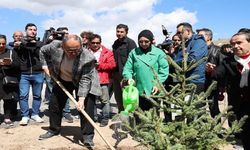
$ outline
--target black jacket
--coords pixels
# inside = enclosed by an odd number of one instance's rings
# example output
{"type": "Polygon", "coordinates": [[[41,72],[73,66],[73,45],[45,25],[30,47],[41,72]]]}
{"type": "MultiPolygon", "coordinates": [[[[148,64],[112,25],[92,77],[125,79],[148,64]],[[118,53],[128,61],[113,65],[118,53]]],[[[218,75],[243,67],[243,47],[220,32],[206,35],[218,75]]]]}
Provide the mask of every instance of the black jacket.
{"type": "Polygon", "coordinates": [[[219,65],[220,61],[221,63],[222,61],[224,58],[224,57],[220,51],[220,47],[215,45],[212,43],[212,44],[208,46],[208,58],[207,62],[214,63],[212,64],[219,65]]]}
{"type": "Polygon", "coordinates": [[[250,101],[250,87],[249,89],[250,83],[250,75],[249,73],[248,80],[248,86],[246,87],[241,88],[240,86],[241,74],[238,68],[238,64],[235,60],[234,57],[226,57],[223,61],[221,65],[217,66],[215,70],[212,75],[212,78],[218,81],[220,81],[220,83],[225,83],[218,86],[226,87],[227,88],[228,98],[229,105],[233,105],[233,109],[234,111],[237,115],[240,114],[240,105],[244,104],[245,103],[249,103],[250,101]]]}
{"type": "MultiPolygon", "coordinates": [[[[217,66],[222,63],[223,60],[226,56],[225,55],[221,53],[220,48],[221,47],[214,45],[212,42],[212,44],[208,46],[208,56],[207,54],[208,59],[207,62],[214,64],[217,66]]],[[[209,74],[206,72],[205,88],[208,88],[212,82],[211,74],[209,74]]]]}
{"type": "Polygon", "coordinates": [[[42,65],[40,61],[39,55],[40,49],[43,45],[44,44],[40,41],[36,41],[35,43],[28,42],[24,41],[26,42],[22,42],[19,48],[15,49],[17,53],[20,60],[21,66],[20,65],[21,72],[24,72],[30,74],[37,72],[39,72],[43,71],[42,69],[42,65]]]}
{"type": "MultiPolygon", "coordinates": [[[[10,65],[0,66],[0,99],[12,99],[19,100],[19,87],[18,85],[13,87],[9,87],[3,86],[3,80],[4,74],[8,76],[16,77],[19,81],[20,79],[20,62],[18,57],[15,51],[12,50],[12,64],[10,65]]],[[[2,59],[10,56],[10,50],[8,49],[6,49],[5,53],[1,54],[0,55],[0,59],[2,59]]]]}
{"type": "Polygon", "coordinates": [[[117,65],[116,71],[119,71],[120,75],[122,75],[123,67],[124,67],[128,57],[129,52],[133,49],[137,47],[135,42],[131,39],[127,37],[122,41],[121,41],[117,39],[112,46],[113,51],[115,60],[116,62],[116,67],[117,65]]]}

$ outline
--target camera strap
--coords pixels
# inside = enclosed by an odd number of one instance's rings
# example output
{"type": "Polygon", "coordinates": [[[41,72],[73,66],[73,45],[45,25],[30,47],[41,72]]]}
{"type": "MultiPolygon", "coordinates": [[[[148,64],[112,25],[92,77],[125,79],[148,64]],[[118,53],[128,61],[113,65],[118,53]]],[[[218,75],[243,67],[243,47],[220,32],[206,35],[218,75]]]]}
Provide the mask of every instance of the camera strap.
{"type": "Polygon", "coordinates": [[[12,49],[8,50],[10,51],[10,58],[12,62],[12,49]]]}

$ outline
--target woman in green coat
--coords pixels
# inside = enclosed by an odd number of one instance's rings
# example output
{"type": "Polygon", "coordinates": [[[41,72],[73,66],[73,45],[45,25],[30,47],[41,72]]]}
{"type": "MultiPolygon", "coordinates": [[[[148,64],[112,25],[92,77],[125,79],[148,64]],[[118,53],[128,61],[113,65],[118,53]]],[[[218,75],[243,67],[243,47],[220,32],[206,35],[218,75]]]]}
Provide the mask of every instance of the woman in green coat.
{"type": "Polygon", "coordinates": [[[167,78],[169,73],[169,67],[168,62],[167,62],[165,53],[160,49],[156,47],[152,44],[154,39],[154,37],[151,31],[149,30],[142,30],[138,36],[138,41],[139,47],[138,47],[134,49],[130,52],[126,63],[123,72],[123,76],[128,82],[129,83],[134,80],[135,80],[136,86],[139,92],[140,97],[139,98],[139,107],[143,110],[148,110],[152,108],[152,104],[144,98],[142,96],[144,93],[146,96],[155,95],[158,93],[158,89],[154,84],[154,80],[156,80],[156,78],[151,68],[151,66],[158,75],[159,80],[163,83],[167,78]]]}

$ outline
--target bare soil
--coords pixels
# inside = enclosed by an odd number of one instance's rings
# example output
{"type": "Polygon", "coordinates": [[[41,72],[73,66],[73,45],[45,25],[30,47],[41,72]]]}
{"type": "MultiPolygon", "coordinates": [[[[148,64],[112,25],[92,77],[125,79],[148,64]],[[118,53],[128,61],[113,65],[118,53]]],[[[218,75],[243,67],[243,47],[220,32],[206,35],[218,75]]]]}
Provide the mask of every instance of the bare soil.
{"type": "MultiPolygon", "coordinates": [[[[79,119],[74,118],[74,123],[68,123],[63,119],[62,123],[62,127],[61,134],[45,140],[38,140],[39,135],[43,134],[47,132],[49,126],[48,109],[48,105],[43,102],[41,108],[41,115],[45,122],[43,123],[35,123],[32,119],[27,126],[19,126],[20,117],[16,119],[13,126],[8,126],[2,122],[3,118],[2,113],[3,115],[2,101],[0,101],[0,150],[85,150],[89,149],[84,146],[81,141],[82,139],[80,131],[80,123],[79,119]]],[[[120,142],[117,146],[117,150],[145,150],[148,149],[142,146],[137,142],[133,140],[131,136],[128,135],[128,137],[120,142]]],[[[111,120],[108,126],[104,127],[99,127],[99,129],[102,133],[106,140],[113,146],[115,146],[117,141],[114,137],[114,131],[110,128],[111,120]]],[[[97,132],[95,132],[94,143],[95,143],[94,150],[107,150],[108,148],[105,143],[97,132]]],[[[222,150],[235,150],[231,144],[222,148],[222,150]]],[[[73,115],[78,116],[73,110],[73,115]]],[[[115,106],[112,110],[114,111],[115,106]]],[[[70,105],[74,108],[72,104],[70,105]]],[[[96,124],[99,126],[99,123],[96,124]]]]}
{"type": "MultiPolygon", "coordinates": [[[[80,131],[80,120],[75,118],[73,123],[67,123],[64,118],[62,122],[62,127],[60,135],[48,139],[42,140],[38,139],[39,135],[46,133],[48,129],[49,125],[49,120],[47,115],[48,111],[45,107],[48,107],[44,103],[41,110],[42,118],[46,121],[43,123],[37,123],[31,120],[27,126],[19,126],[19,122],[21,118],[17,118],[17,121],[14,122],[14,126],[9,126],[4,123],[1,123],[0,128],[0,150],[81,150],[88,149],[81,143],[82,137],[80,131]]],[[[138,145],[140,144],[135,141],[128,135],[128,137],[117,144],[117,149],[121,150],[125,150],[129,149],[134,150],[145,150],[146,148],[138,145]]],[[[115,138],[114,132],[109,126],[112,122],[110,121],[108,126],[104,127],[99,127],[99,123],[97,123],[98,127],[102,134],[109,143],[113,146],[115,146],[117,140],[115,138]]],[[[95,143],[94,150],[104,150],[108,149],[108,147],[97,132],[95,132],[94,143],[95,143]]]]}

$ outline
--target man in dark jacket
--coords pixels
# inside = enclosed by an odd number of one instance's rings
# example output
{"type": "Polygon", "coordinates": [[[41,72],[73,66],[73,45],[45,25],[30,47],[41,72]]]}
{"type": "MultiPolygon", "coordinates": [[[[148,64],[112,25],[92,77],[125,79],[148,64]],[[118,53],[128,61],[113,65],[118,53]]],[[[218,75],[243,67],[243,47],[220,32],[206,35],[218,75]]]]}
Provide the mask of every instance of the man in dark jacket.
{"type": "MultiPolygon", "coordinates": [[[[207,28],[201,28],[203,29],[198,29],[196,30],[198,35],[203,36],[208,47],[208,53],[207,57],[208,57],[205,70],[206,75],[205,84],[205,89],[208,89],[212,82],[211,75],[212,70],[214,70],[214,68],[220,64],[225,57],[220,51],[220,47],[215,45],[214,44],[212,40],[213,36],[213,34],[211,30],[207,28]]],[[[220,113],[218,102],[219,91],[216,87],[216,89],[214,89],[208,98],[214,101],[209,104],[209,105],[211,116],[214,117],[220,113]]]]}
{"type": "Polygon", "coordinates": [[[22,120],[20,121],[20,125],[27,125],[29,121],[30,117],[29,116],[29,107],[28,103],[29,91],[31,85],[32,87],[32,93],[33,97],[32,110],[31,119],[35,120],[35,121],[40,123],[44,121],[39,116],[40,107],[41,103],[41,93],[43,85],[44,77],[42,66],[40,62],[39,55],[40,48],[43,46],[42,42],[38,41],[36,37],[37,33],[37,29],[36,25],[32,23],[28,23],[25,28],[26,34],[26,35],[22,40],[20,46],[15,48],[16,51],[20,60],[21,65],[20,70],[21,68],[20,90],[20,104],[22,120]]]}
{"type": "Polygon", "coordinates": [[[118,39],[116,40],[112,46],[115,59],[116,63],[116,67],[117,66],[113,73],[113,79],[114,93],[118,108],[118,110],[119,112],[123,110],[122,97],[122,90],[121,86],[122,76],[123,67],[124,67],[128,57],[129,52],[133,49],[136,48],[136,44],[133,40],[128,37],[127,38],[128,30],[128,26],[123,24],[119,24],[116,28],[116,35],[118,39]]]}
{"type": "MultiPolygon", "coordinates": [[[[250,108],[249,110],[250,102],[250,77],[249,73],[250,63],[250,32],[239,32],[232,36],[231,41],[230,41],[233,49],[234,55],[233,57],[226,57],[220,65],[216,67],[212,74],[212,77],[217,80],[220,81],[226,80],[226,84],[228,95],[228,101],[229,105],[233,106],[232,110],[234,111],[238,120],[242,118],[245,114],[246,115],[250,116],[250,108]]],[[[249,138],[250,136],[250,119],[248,118],[243,126],[241,134],[241,141],[242,139],[244,149],[249,150],[250,148],[249,138]]]]}

